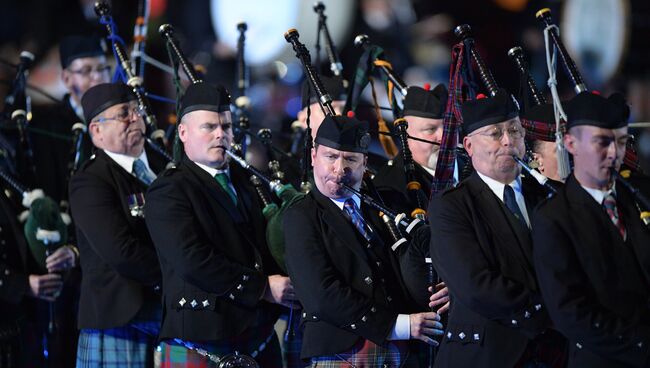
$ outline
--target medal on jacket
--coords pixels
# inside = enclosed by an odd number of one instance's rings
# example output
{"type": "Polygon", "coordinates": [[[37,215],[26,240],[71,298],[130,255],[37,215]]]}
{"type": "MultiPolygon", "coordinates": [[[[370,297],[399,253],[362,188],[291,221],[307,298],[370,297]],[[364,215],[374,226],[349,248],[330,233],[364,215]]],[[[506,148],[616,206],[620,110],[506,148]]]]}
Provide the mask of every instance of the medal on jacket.
{"type": "Polygon", "coordinates": [[[144,218],[144,209],[145,199],[143,193],[135,193],[127,196],[127,201],[129,208],[131,216],[136,217],[144,218]]]}

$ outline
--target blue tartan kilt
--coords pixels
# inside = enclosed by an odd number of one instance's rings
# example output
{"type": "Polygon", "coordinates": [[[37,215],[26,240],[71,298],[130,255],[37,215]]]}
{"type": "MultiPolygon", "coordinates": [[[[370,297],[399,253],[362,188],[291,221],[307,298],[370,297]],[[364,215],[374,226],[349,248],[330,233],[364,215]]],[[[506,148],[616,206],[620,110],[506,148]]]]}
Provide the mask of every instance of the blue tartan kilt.
{"type": "Polygon", "coordinates": [[[366,339],[360,339],[358,343],[350,350],[329,356],[312,357],[311,364],[311,368],[382,368],[386,367],[397,368],[414,368],[419,366],[416,359],[409,359],[409,353],[408,342],[404,341],[390,341],[384,346],[378,345],[366,339]]]}
{"type": "Polygon", "coordinates": [[[78,342],[76,368],[101,368],[106,367],[119,368],[123,367],[127,368],[136,367],[153,367],[153,358],[154,350],[157,344],[157,336],[145,332],[140,329],[130,326],[108,329],[81,329],[78,342]]]}

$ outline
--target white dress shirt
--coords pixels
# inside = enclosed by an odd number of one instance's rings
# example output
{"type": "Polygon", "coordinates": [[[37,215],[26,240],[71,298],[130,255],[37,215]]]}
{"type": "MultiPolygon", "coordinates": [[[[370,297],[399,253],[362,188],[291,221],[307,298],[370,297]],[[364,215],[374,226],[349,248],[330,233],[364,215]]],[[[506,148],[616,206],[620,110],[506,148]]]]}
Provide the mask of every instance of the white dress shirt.
{"type": "MultiPolygon", "coordinates": [[[[524,217],[525,221],[530,229],[530,221],[522,191],[521,180],[518,176],[515,180],[508,184],[508,185],[512,187],[514,191],[517,204],[521,212],[524,217]]],[[[505,184],[497,181],[477,171],[477,173],[479,176],[488,186],[499,199],[503,202],[505,184]]]]}
{"type": "Polygon", "coordinates": [[[156,177],[155,173],[151,170],[149,165],[145,150],[143,150],[139,157],[134,157],[122,154],[111,152],[107,150],[103,150],[107,155],[121,167],[129,173],[135,176],[133,172],[133,164],[136,159],[140,159],[145,165],[150,173],[155,177],[156,177]]]}

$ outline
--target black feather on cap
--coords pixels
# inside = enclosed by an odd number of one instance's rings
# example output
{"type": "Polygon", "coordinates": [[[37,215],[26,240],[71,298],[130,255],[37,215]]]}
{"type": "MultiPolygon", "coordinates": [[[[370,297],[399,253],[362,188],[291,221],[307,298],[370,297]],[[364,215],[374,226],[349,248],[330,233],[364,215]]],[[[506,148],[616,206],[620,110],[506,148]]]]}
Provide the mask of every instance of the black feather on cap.
{"type": "MultiPolygon", "coordinates": [[[[343,78],[339,77],[331,77],[321,76],[320,78],[326,92],[329,94],[333,101],[340,100],[346,101],[347,97],[347,92],[344,86],[343,78]]],[[[308,79],[305,79],[302,84],[302,88],[301,109],[303,109],[307,106],[318,102],[318,98],[308,79]]]]}
{"type": "Polygon", "coordinates": [[[414,116],[433,119],[442,119],[446,106],[448,94],[447,88],[442,84],[438,84],[433,90],[429,90],[425,84],[425,88],[414,86],[408,87],[407,94],[404,101],[404,107],[403,116],[414,116]]]}
{"type": "Polygon", "coordinates": [[[583,125],[595,126],[607,129],[616,129],[626,126],[629,115],[629,108],[623,96],[617,93],[613,94],[609,98],[605,98],[599,94],[585,91],[580,93],[567,103],[565,110],[567,117],[567,128],[583,125]]]}
{"type": "Polygon", "coordinates": [[[518,106],[511,94],[507,93],[504,89],[500,89],[494,97],[489,98],[479,95],[478,99],[466,101],[462,106],[463,129],[465,134],[469,134],[478,129],[490,125],[506,121],[518,116],[519,112],[518,106]]]}
{"type": "Polygon", "coordinates": [[[326,116],[318,130],[315,139],[315,143],[321,145],[342,151],[352,152],[367,153],[370,140],[370,136],[368,133],[368,123],[364,121],[360,121],[354,117],[340,116],[326,116]]]}
{"type": "Polygon", "coordinates": [[[230,106],[231,100],[229,92],[222,85],[215,85],[205,82],[198,82],[200,83],[191,84],[186,90],[181,99],[178,121],[186,114],[193,111],[204,110],[218,112],[230,111],[230,106]]]}
{"type": "Polygon", "coordinates": [[[84,113],[84,117],[87,123],[89,123],[98,115],[108,108],[115,105],[132,101],[137,99],[135,95],[130,87],[123,83],[119,82],[120,83],[106,83],[97,85],[87,90],[83,96],[81,102],[84,113]]]}
{"type": "Polygon", "coordinates": [[[105,55],[105,46],[100,38],[93,36],[72,35],[74,36],[67,36],[62,39],[59,45],[59,49],[61,65],[63,69],[67,68],[75,59],[87,57],[93,57],[105,55]]]}

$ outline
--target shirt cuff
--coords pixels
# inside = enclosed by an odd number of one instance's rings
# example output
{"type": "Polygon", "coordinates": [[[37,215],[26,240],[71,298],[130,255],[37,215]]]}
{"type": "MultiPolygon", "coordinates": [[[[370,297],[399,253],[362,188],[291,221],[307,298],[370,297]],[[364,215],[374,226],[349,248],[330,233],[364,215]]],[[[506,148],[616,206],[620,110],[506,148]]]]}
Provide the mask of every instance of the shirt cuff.
{"type": "Polygon", "coordinates": [[[410,320],[409,315],[405,314],[398,314],[395,324],[388,339],[389,340],[410,340],[410,320]]]}

